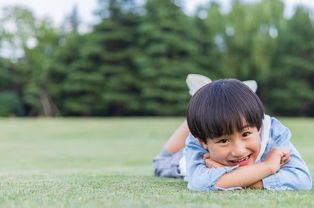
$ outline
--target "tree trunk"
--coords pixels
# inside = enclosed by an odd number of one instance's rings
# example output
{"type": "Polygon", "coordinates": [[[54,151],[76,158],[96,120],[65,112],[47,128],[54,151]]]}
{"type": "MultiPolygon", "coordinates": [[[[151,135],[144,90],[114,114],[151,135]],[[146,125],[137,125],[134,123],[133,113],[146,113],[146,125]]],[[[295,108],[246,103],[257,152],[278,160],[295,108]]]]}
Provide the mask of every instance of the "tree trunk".
{"type": "Polygon", "coordinates": [[[43,91],[40,95],[40,102],[42,110],[42,115],[46,117],[59,116],[61,115],[59,110],[52,100],[49,97],[48,93],[45,91],[43,91]]]}

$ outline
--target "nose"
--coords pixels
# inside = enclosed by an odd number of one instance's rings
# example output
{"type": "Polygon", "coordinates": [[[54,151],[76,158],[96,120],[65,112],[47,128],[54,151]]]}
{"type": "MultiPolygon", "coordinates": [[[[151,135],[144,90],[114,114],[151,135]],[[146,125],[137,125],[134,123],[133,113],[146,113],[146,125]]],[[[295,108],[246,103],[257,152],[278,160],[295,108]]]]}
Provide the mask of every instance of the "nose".
{"type": "Polygon", "coordinates": [[[231,154],[232,157],[239,158],[244,157],[246,153],[246,146],[244,142],[242,141],[236,141],[233,145],[232,147],[231,154]]]}

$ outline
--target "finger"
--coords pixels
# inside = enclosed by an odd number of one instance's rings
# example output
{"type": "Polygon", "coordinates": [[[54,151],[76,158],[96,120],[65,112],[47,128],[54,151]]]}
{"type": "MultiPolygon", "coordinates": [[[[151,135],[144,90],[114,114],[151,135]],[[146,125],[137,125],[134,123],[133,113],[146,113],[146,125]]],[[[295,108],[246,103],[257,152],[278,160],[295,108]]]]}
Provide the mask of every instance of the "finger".
{"type": "Polygon", "coordinates": [[[286,160],[288,163],[290,160],[290,154],[288,154],[286,160]]]}
{"type": "Polygon", "coordinates": [[[204,160],[206,167],[209,167],[211,164],[209,159],[204,159],[204,160]]]}
{"type": "Polygon", "coordinates": [[[285,159],[286,159],[286,155],[285,154],[281,157],[280,164],[281,166],[284,165],[285,159]]]}
{"type": "Polygon", "coordinates": [[[206,159],[210,159],[210,155],[211,154],[207,153],[203,155],[203,156],[204,161],[206,159]]]}
{"type": "Polygon", "coordinates": [[[280,164],[280,166],[283,166],[285,164],[285,160],[283,159],[281,159],[280,164]]]}
{"type": "Polygon", "coordinates": [[[288,154],[286,155],[284,155],[281,160],[281,166],[287,164],[288,163],[290,159],[290,155],[288,154]]]}
{"type": "Polygon", "coordinates": [[[290,159],[290,153],[288,153],[284,155],[285,157],[285,159],[290,159]]]}
{"type": "Polygon", "coordinates": [[[287,164],[288,162],[288,160],[285,160],[281,162],[280,166],[283,166],[287,164]]]}
{"type": "Polygon", "coordinates": [[[211,168],[213,167],[213,163],[211,161],[207,161],[206,163],[206,167],[211,168]]]}
{"type": "Polygon", "coordinates": [[[213,163],[212,168],[218,168],[221,167],[217,164],[214,164],[213,163]]]}
{"type": "Polygon", "coordinates": [[[210,159],[206,159],[205,161],[206,167],[210,168],[215,167],[219,167],[219,164],[210,159]]]}
{"type": "Polygon", "coordinates": [[[225,166],[221,164],[213,161],[211,163],[212,167],[219,168],[219,167],[223,167],[225,166]]]}

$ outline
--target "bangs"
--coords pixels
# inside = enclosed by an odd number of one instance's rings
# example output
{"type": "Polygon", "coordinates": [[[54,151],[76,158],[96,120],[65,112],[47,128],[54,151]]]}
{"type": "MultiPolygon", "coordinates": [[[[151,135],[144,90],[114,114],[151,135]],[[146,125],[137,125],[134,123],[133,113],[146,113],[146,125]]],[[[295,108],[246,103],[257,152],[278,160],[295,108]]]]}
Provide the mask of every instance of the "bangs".
{"type": "Polygon", "coordinates": [[[225,112],[220,112],[218,111],[211,115],[204,115],[208,118],[212,118],[207,121],[209,122],[205,122],[203,123],[207,126],[204,126],[204,130],[201,131],[204,132],[203,138],[209,138],[211,139],[223,136],[235,134],[233,133],[237,132],[241,132],[244,128],[249,127],[256,127],[259,129],[261,125],[261,120],[253,114],[246,112],[241,111],[231,112],[229,114],[225,112]]]}
{"type": "Polygon", "coordinates": [[[192,98],[189,104],[187,118],[190,130],[193,135],[205,141],[210,139],[233,134],[235,131],[240,132],[247,126],[260,128],[264,114],[263,106],[261,102],[254,92],[252,92],[249,88],[239,81],[235,80],[219,80],[207,85],[196,93],[192,98]]]}

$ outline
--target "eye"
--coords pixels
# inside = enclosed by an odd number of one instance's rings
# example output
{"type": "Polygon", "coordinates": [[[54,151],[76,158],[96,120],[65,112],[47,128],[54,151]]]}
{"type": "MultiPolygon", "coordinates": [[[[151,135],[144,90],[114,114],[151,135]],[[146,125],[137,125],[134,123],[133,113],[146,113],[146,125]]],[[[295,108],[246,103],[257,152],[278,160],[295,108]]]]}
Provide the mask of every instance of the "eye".
{"type": "Polygon", "coordinates": [[[243,138],[244,137],[249,137],[247,136],[251,135],[251,132],[246,132],[242,133],[243,138]]]}
{"type": "Polygon", "coordinates": [[[229,142],[229,139],[225,138],[226,139],[221,139],[216,143],[220,143],[224,144],[229,142]]]}

